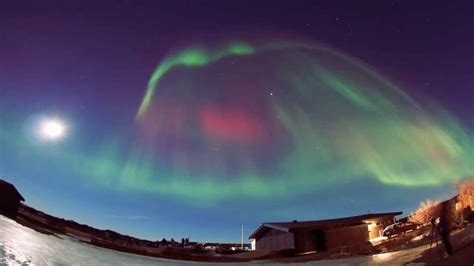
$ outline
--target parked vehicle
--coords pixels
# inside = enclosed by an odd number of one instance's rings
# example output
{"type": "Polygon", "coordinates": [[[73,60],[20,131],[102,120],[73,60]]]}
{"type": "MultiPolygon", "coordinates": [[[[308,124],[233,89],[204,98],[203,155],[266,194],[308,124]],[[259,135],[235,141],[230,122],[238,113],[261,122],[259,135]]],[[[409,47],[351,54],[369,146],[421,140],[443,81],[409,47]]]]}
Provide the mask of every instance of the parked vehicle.
{"type": "Polygon", "coordinates": [[[383,230],[382,235],[386,237],[391,237],[408,232],[417,229],[417,225],[412,223],[397,223],[388,226],[383,230]]]}

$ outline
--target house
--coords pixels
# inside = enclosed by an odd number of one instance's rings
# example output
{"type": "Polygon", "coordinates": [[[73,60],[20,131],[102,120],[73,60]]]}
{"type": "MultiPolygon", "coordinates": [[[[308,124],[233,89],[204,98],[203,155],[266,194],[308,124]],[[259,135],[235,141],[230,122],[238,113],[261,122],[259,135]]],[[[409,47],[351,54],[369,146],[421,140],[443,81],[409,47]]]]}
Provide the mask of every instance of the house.
{"type": "Polygon", "coordinates": [[[402,212],[392,212],[388,213],[371,213],[363,215],[341,218],[325,220],[309,221],[275,222],[261,224],[249,238],[252,240],[252,248],[258,250],[276,250],[293,249],[297,253],[302,253],[328,250],[366,243],[370,240],[380,237],[384,228],[389,225],[395,223],[395,216],[402,214],[402,212]]]}
{"type": "Polygon", "coordinates": [[[18,213],[18,209],[21,201],[26,201],[23,197],[18,191],[12,184],[0,179],[0,214],[11,217],[15,217],[18,213]]]}
{"type": "MultiPolygon", "coordinates": [[[[471,205],[473,202],[474,198],[472,194],[462,193],[464,194],[459,194],[454,196],[449,199],[439,203],[438,207],[438,211],[437,216],[441,215],[441,208],[445,207],[447,211],[448,216],[452,218],[452,223],[460,224],[464,221],[469,222],[472,220],[472,212],[471,205]]],[[[463,192],[465,191],[460,191],[463,192]]]]}

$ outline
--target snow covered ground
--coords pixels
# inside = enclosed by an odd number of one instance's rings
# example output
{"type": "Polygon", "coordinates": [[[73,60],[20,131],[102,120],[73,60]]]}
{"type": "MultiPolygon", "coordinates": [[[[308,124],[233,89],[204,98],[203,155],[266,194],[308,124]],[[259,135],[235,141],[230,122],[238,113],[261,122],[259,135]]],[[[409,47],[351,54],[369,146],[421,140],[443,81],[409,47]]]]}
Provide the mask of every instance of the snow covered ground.
{"type": "Polygon", "coordinates": [[[0,265],[89,265],[158,265],[179,265],[183,263],[170,260],[152,258],[117,252],[81,243],[69,238],[62,239],[55,236],[42,234],[31,229],[18,224],[14,221],[0,215],[0,265]]]}

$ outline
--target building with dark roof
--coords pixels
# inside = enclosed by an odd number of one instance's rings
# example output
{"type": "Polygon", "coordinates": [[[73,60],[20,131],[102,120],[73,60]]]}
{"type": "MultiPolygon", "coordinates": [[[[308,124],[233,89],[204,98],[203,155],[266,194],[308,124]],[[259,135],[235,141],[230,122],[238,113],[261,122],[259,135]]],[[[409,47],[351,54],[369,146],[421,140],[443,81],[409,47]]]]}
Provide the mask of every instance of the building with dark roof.
{"type": "Polygon", "coordinates": [[[259,250],[276,250],[293,249],[297,253],[301,253],[328,250],[350,246],[355,246],[364,243],[382,236],[382,232],[385,227],[391,224],[395,223],[395,216],[402,214],[402,212],[391,212],[389,213],[371,213],[363,215],[342,218],[312,221],[273,222],[261,224],[248,238],[252,240],[253,248],[259,250]]]}
{"type": "Polygon", "coordinates": [[[0,214],[11,217],[15,217],[18,213],[18,209],[21,201],[26,201],[23,197],[18,191],[12,184],[0,179],[0,214]]]}

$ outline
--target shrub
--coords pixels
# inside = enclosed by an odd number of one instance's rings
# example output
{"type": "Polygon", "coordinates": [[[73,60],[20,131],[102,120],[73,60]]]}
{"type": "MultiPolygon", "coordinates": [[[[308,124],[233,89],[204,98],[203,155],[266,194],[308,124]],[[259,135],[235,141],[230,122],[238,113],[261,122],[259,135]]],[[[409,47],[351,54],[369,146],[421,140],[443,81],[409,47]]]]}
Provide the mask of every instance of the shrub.
{"type": "Polygon", "coordinates": [[[459,186],[458,187],[459,199],[461,203],[462,201],[462,206],[465,207],[469,206],[474,209],[474,177],[472,177],[457,185],[459,186]]]}
{"type": "Polygon", "coordinates": [[[426,224],[430,223],[432,218],[435,218],[439,216],[440,207],[439,203],[441,202],[439,201],[426,200],[421,202],[419,208],[413,213],[409,216],[408,221],[413,223],[420,224],[426,224]]]}

